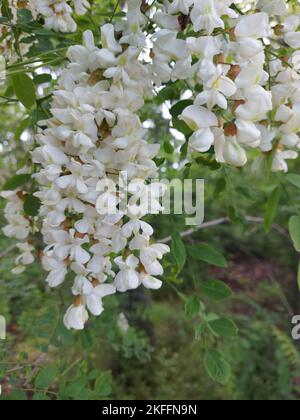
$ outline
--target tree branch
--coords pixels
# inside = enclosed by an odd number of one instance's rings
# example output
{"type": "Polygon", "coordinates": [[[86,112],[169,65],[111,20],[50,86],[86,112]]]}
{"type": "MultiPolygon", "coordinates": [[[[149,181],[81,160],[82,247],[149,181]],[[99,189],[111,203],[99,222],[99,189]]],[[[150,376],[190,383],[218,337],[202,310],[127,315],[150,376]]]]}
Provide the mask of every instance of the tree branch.
{"type": "MultiPolygon", "coordinates": [[[[224,217],[222,218],[221,218],[204,223],[194,228],[192,228],[188,230],[181,233],[181,237],[184,238],[191,236],[199,230],[201,230],[212,227],[224,224],[230,223],[230,219],[228,217],[224,217]]],[[[245,219],[249,224],[262,224],[264,223],[264,219],[260,217],[246,216],[245,219]]],[[[280,235],[284,236],[291,241],[288,232],[278,224],[273,224],[272,229],[277,231],[280,235]]],[[[171,242],[172,238],[173,237],[169,236],[159,241],[162,243],[167,243],[171,242]]]]}

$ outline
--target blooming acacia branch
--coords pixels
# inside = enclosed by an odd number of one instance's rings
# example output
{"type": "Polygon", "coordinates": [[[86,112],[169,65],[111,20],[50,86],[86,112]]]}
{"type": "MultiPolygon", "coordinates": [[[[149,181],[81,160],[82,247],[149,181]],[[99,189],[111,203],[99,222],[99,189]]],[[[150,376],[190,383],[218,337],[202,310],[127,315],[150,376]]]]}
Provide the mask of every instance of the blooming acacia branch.
{"type": "Polygon", "coordinates": [[[153,48],[151,53],[153,78],[158,86],[170,81],[185,80],[193,91],[194,105],[188,107],[183,111],[181,118],[193,132],[189,139],[189,149],[191,153],[205,153],[214,148],[216,161],[239,167],[244,166],[248,161],[247,150],[254,149],[261,152],[253,166],[254,170],[259,171],[266,156],[273,152],[272,171],[288,171],[286,160],[296,158],[300,142],[297,133],[300,129],[299,122],[299,73],[298,62],[300,42],[298,29],[300,16],[292,14],[285,1],[259,1],[256,6],[259,12],[250,14],[243,14],[231,0],[218,1],[204,0],[200,3],[189,0],[177,0],[156,9],[153,19],[160,29],[153,36],[153,48]],[[275,44],[265,48],[264,39],[271,38],[283,39],[289,50],[288,57],[283,55],[275,44]],[[277,60],[270,61],[264,50],[279,56],[277,60]],[[275,115],[276,126],[269,115],[275,115]],[[276,27],[274,21],[280,22],[276,27]]]}
{"type": "Polygon", "coordinates": [[[54,93],[51,108],[52,118],[40,124],[48,128],[41,129],[36,138],[40,146],[33,153],[33,161],[41,165],[41,170],[35,177],[40,185],[40,190],[35,194],[42,202],[40,214],[43,219],[42,232],[46,246],[42,260],[44,267],[49,273],[47,280],[50,287],[57,287],[63,282],[68,271],[72,271],[75,276],[73,287],[74,302],[65,315],[65,325],[69,328],[82,329],[88,318],[87,308],[94,315],[99,316],[103,311],[102,299],[109,294],[135,289],[142,284],[147,288],[156,289],[163,283],[156,278],[164,273],[159,261],[168,250],[167,246],[150,242],[153,231],[152,227],[141,219],[149,213],[147,198],[151,195],[150,207],[157,213],[161,208],[159,200],[163,186],[158,183],[148,186],[146,180],[157,175],[157,169],[153,159],[159,150],[159,145],[146,144],[145,131],[137,115],[144,102],[143,98],[152,96],[151,81],[147,69],[139,62],[140,48],[145,39],[139,26],[144,24],[144,17],[136,6],[136,2],[130,2],[127,21],[121,21],[117,31],[122,34],[119,41],[115,39],[115,27],[108,23],[101,28],[101,49],[95,46],[92,33],[88,30],[84,35],[84,44],[72,47],[68,51],[69,66],[63,71],[58,88],[54,93]],[[128,179],[129,201],[125,208],[121,207],[122,192],[119,192],[120,181],[117,176],[124,173],[128,179]],[[136,29],[134,35],[131,30],[133,25],[136,29]]]}
{"type": "MultiPolygon", "coordinates": [[[[272,171],[288,171],[287,160],[298,157],[300,122],[300,36],[299,31],[300,15],[292,14],[284,0],[258,1],[254,12],[246,13],[230,0],[180,0],[148,3],[137,0],[129,0],[126,17],[111,25],[118,7],[118,2],[109,23],[101,27],[101,48],[96,45],[91,31],[85,31],[83,45],[69,47],[67,54],[69,63],[62,72],[51,106],[51,118],[42,122],[36,139],[39,145],[31,155],[39,171],[34,175],[40,190],[34,194],[42,203],[38,221],[24,215],[24,195],[21,190],[6,193],[10,201],[5,213],[8,221],[5,232],[8,236],[18,238],[21,254],[17,261],[17,273],[31,262],[33,246],[28,237],[39,222],[46,247],[42,256],[43,267],[49,272],[47,282],[51,288],[63,283],[69,271],[74,275],[73,293],[74,300],[65,317],[65,323],[68,328],[82,329],[88,318],[87,308],[95,316],[103,312],[103,298],[114,293],[135,289],[141,285],[153,289],[160,288],[163,269],[160,261],[168,250],[167,246],[153,243],[153,228],[142,220],[149,213],[147,197],[151,194],[151,206],[157,214],[161,209],[160,200],[163,188],[158,182],[150,186],[147,181],[158,174],[154,159],[159,151],[159,144],[147,144],[145,130],[138,116],[146,98],[151,100],[154,92],[181,80],[191,91],[192,103],[183,110],[179,118],[187,127],[189,160],[199,153],[213,153],[217,162],[238,167],[245,166],[252,150],[256,154],[253,170],[260,170],[266,157],[272,157],[272,171]],[[129,200],[126,206],[122,207],[123,193],[118,190],[125,172],[129,182],[128,190],[129,200]]],[[[61,0],[38,0],[39,10],[45,17],[46,27],[64,32],[75,30],[68,3],[61,0]]],[[[201,225],[199,229],[229,222],[227,217],[201,225]]],[[[80,15],[87,6],[87,2],[73,1],[80,15]]],[[[16,63],[10,69],[17,74],[22,70],[22,64],[16,63]]],[[[247,217],[248,223],[261,223],[263,219],[247,217]]],[[[195,230],[187,230],[182,236],[189,236],[195,230]]]]}

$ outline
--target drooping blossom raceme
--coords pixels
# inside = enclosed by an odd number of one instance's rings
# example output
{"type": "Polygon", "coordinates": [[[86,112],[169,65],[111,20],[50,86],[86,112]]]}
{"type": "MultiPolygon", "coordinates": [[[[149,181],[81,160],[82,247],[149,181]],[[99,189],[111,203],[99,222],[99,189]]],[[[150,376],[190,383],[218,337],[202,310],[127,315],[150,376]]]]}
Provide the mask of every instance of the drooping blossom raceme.
{"type": "MultiPolygon", "coordinates": [[[[71,1],[63,0],[27,0],[21,1],[13,0],[9,0],[8,4],[12,17],[10,20],[13,24],[17,24],[18,14],[18,10],[26,9],[30,11],[34,20],[40,20],[41,17],[44,21],[44,26],[48,29],[63,33],[76,31],[77,25],[74,19],[74,14],[81,16],[85,14],[90,6],[89,0],[75,0],[71,1]]],[[[0,25],[1,42],[0,45],[0,52],[4,53],[7,60],[12,61],[16,59],[14,50],[12,47],[15,41],[13,32],[10,26],[0,25]]],[[[18,40],[20,52],[23,56],[29,49],[31,44],[27,42],[23,44],[22,39],[29,36],[25,34],[20,34],[18,40]]]]}
{"type": "Polygon", "coordinates": [[[77,25],[72,16],[74,13],[80,16],[84,15],[90,6],[88,0],[73,0],[71,3],[65,0],[30,0],[34,2],[34,11],[38,14],[42,15],[45,21],[45,28],[53,30],[59,32],[75,32],[77,28],[77,25]]]}
{"type": "Polygon", "coordinates": [[[259,0],[256,5],[257,11],[251,14],[240,14],[232,1],[209,0],[201,2],[190,0],[175,0],[168,4],[156,8],[153,18],[159,29],[152,35],[151,63],[149,67],[155,84],[159,87],[170,81],[184,80],[193,92],[194,105],[187,107],[179,118],[183,120],[193,132],[189,139],[189,151],[204,153],[213,148],[217,161],[239,167],[243,166],[248,162],[247,150],[251,148],[260,151],[260,156],[253,167],[257,168],[264,159],[265,154],[274,150],[274,161],[272,167],[274,171],[287,170],[286,160],[296,158],[299,141],[297,120],[298,110],[296,95],[299,82],[299,33],[300,15],[291,14],[285,1],[279,0],[269,1],[259,0]],[[294,51],[289,58],[283,57],[276,60],[276,51],[282,44],[267,45],[264,39],[276,36],[294,51]],[[281,22],[276,27],[270,19],[269,15],[281,22]],[[196,33],[192,36],[186,35],[191,29],[196,33]],[[270,115],[275,115],[275,120],[270,119],[270,115]],[[286,107],[291,108],[288,113],[286,107]]]}
{"type": "MultiPolygon", "coordinates": [[[[13,62],[18,59],[18,55],[15,50],[13,46],[15,41],[13,29],[10,25],[6,25],[0,24],[0,54],[3,54],[7,62],[13,62]]],[[[26,8],[26,9],[30,10],[34,18],[37,16],[35,12],[34,5],[34,0],[29,0],[24,3],[16,0],[8,0],[8,5],[11,15],[10,23],[17,24],[18,10],[26,8]]],[[[26,34],[18,34],[18,46],[20,55],[25,55],[29,51],[30,45],[29,43],[23,43],[22,39],[26,37],[26,34]]],[[[0,9],[0,17],[5,17],[2,14],[2,9],[0,9]]]]}
{"type": "Polygon", "coordinates": [[[15,268],[11,271],[15,274],[21,274],[26,268],[26,267],[34,262],[35,258],[33,253],[34,247],[28,242],[30,235],[33,231],[32,221],[26,215],[24,211],[24,198],[25,196],[23,192],[19,190],[20,191],[1,191],[0,196],[7,201],[4,211],[4,216],[8,224],[3,228],[3,232],[7,237],[15,239],[19,241],[16,246],[20,253],[16,259],[15,264],[15,268]]]}
{"type": "MultiPolygon", "coordinates": [[[[300,125],[300,15],[294,12],[293,6],[282,0],[262,0],[245,2],[226,0],[173,0],[149,4],[138,0],[128,0],[126,17],[113,24],[105,24],[101,29],[101,48],[95,45],[91,31],[85,31],[83,45],[72,46],[68,51],[69,64],[62,72],[51,106],[52,118],[42,122],[36,139],[39,145],[33,152],[33,161],[40,167],[35,177],[40,189],[34,195],[41,200],[42,235],[46,246],[41,260],[48,274],[46,281],[49,287],[57,287],[65,281],[67,273],[72,272],[74,279],[72,290],[74,300],[63,319],[68,328],[83,329],[90,313],[98,317],[104,310],[104,298],[117,292],[124,293],[142,285],[149,289],[160,289],[163,270],[161,261],[168,250],[168,246],[153,243],[153,227],[143,220],[149,213],[158,214],[162,209],[160,201],[165,189],[164,184],[147,182],[158,174],[154,160],[160,145],[146,143],[146,131],[138,116],[146,98],[152,98],[153,92],[177,82],[192,99],[178,117],[189,128],[188,147],[190,154],[209,153],[220,163],[241,167],[246,164],[250,155],[255,155],[254,170],[260,170],[266,158],[272,158],[272,171],[288,171],[287,161],[298,157],[300,125]],[[254,11],[249,13],[247,8],[248,2],[254,11]]],[[[21,272],[33,259],[33,247],[29,239],[32,223],[23,213],[23,192],[4,192],[8,202],[5,213],[8,221],[4,234],[18,239],[20,254],[16,261],[15,273],[21,272]]],[[[72,17],[72,4],[77,14],[82,15],[88,7],[88,1],[37,0],[27,3],[35,16],[44,15],[46,27],[64,32],[75,31],[76,25],[72,17]]]]}
{"type": "Polygon", "coordinates": [[[33,160],[42,166],[36,177],[40,187],[36,195],[42,202],[40,214],[43,219],[42,232],[46,246],[42,260],[45,269],[49,272],[47,282],[51,288],[62,284],[68,271],[72,271],[75,275],[72,290],[74,302],[67,312],[64,321],[68,328],[82,329],[88,318],[88,311],[97,317],[104,311],[103,300],[108,295],[135,289],[141,285],[147,288],[156,289],[163,283],[156,277],[164,274],[160,261],[169,250],[167,246],[152,243],[153,228],[141,219],[151,212],[157,214],[161,209],[160,198],[164,192],[164,185],[159,183],[148,184],[147,180],[157,175],[157,169],[153,159],[159,151],[159,145],[146,143],[145,136],[146,132],[139,119],[137,113],[144,103],[144,98],[152,95],[151,80],[147,69],[139,60],[141,50],[136,44],[136,38],[131,39],[134,44],[124,48],[115,38],[114,25],[106,24],[101,29],[101,49],[95,46],[91,31],[85,32],[83,45],[70,47],[67,55],[70,63],[61,76],[58,88],[54,93],[51,109],[53,117],[40,124],[45,127],[36,136],[40,146],[33,151],[33,160]],[[122,189],[123,180],[126,188],[122,189]]]}

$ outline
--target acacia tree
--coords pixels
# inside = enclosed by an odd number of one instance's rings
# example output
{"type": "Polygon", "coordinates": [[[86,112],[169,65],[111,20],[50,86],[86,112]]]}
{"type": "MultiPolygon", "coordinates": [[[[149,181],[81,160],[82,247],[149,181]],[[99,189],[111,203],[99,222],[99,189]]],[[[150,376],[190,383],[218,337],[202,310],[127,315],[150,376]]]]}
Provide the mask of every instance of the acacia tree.
{"type": "MultiPolygon", "coordinates": [[[[197,230],[223,223],[262,223],[267,233],[273,227],[280,229],[274,222],[285,181],[300,188],[300,176],[295,174],[281,176],[274,173],[288,173],[288,161],[298,158],[300,123],[300,14],[298,1],[279,0],[239,1],[226,0],[118,1],[114,4],[95,1],[33,0],[23,1],[1,0],[1,104],[4,110],[14,110],[18,128],[3,142],[3,150],[13,154],[17,173],[4,182],[2,196],[7,200],[5,236],[16,239],[20,253],[16,260],[15,276],[35,261],[40,261],[47,272],[46,283],[53,289],[68,281],[74,299],[64,318],[65,327],[82,331],[87,324],[89,313],[99,317],[103,312],[105,297],[143,287],[158,290],[165,279],[185,302],[187,316],[202,318],[195,331],[206,342],[205,365],[210,376],[222,383],[227,383],[231,368],[218,348],[218,338],[230,338],[238,333],[233,321],[211,313],[195,292],[187,298],[178,287],[177,280],[188,258],[224,268],[227,264],[223,255],[210,244],[187,244],[186,239],[197,230]],[[160,199],[166,189],[163,183],[149,181],[168,171],[171,179],[180,169],[183,180],[200,167],[209,168],[211,176],[206,181],[215,183],[216,198],[224,191],[233,194],[228,173],[240,176],[250,170],[273,181],[263,215],[250,216],[231,201],[226,214],[187,231],[183,225],[174,225],[172,235],[164,239],[150,224],[157,224],[162,210],[160,199]],[[126,173],[129,199],[125,207],[121,206],[120,175],[126,173]],[[155,217],[150,217],[147,199],[150,194],[155,217]]],[[[211,280],[198,285],[202,294],[218,301],[229,297],[231,292],[227,285],[217,280],[211,280]]],[[[288,224],[296,250],[300,251],[300,215],[292,215],[288,224]]]]}

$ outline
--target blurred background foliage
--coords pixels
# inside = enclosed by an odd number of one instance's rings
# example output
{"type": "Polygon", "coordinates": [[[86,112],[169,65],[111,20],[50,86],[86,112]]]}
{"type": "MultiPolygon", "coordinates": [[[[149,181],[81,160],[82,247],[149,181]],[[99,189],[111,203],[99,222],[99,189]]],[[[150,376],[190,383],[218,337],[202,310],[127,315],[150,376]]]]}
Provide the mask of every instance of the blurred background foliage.
{"type": "MultiPolygon", "coordinates": [[[[175,234],[186,230],[184,215],[151,217],[158,240],[173,234],[173,251],[165,260],[164,287],[158,292],[139,291],[107,298],[105,302],[106,310],[99,319],[91,319],[84,332],[69,332],[62,324],[63,313],[70,301],[70,278],[59,291],[46,289],[45,275],[39,263],[32,265],[24,274],[16,275],[11,273],[17,253],[13,242],[0,234],[0,314],[7,319],[7,340],[0,340],[0,381],[4,399],[123,399],[274,400],[279,399],[296,400],[300,399],[300,349],[298,343],[291,339],[291,317],[300,312],[300,303],[297,276],[298,257],[288,233],[288,217],[299,213],[300,196],[298,187],[290,182],[286,175],[268,173],[252,174],[250,164],[243,170],[216,165],[209,154],[195,156],[192,164],[185,161],[185,136],[168,128],[173,113],[173,126],[184,132],[185,127],[179,127],[173,105],[179,101],[185,88],[179,82],[160,92],[155,101],[145,104],[142,118],[149,129],[149,141],[162,143],[158,162],[162,177],[170,179],[179,178],[205,179],[205,222],[226,217],[226,223],[195,231],[181,242],[175,234]],[[208,264],[185,251],[200,244],[208,244],[217,254],[215,264],[208,264]],[[208,347],[216,358],[222,355],[221,372],[212,371],[207,352],[208,347]],[[213,322],[219,318],[232,322],[229,330],[218,332],[213,322]],[[280,189],[279,203],[275,210],[270,204],[270,195],[276,188],[280,189]],[[221,294],[216,296],[202,285],[215,280],[221,294]],[[222,254],[229,264],[223,264],[222,254]]],[[[63,47],[80,41],[82,30],[96,26],[111,16],[116,2],[100,0],[94,3],[93,12],[78,20],[80,31],[64,38],[51,34],[32,33],[36,38],[36,47],[28,53],[35,57],[45,53],[40,70],[30,70],[42,98],[30,114],[14,101],[14,95],[9,82],[0,88],[1,95],[10,100],[1,100],[0,137],[0,185],[30,159],[35,123],[48,115],[51,90],[63,61],[63,47]],[[39,74],[50,74],[51,81],[37,78],[39,74]]],[[[299,174],[300,162],[291,164],[291,173],[299,174]]],[[[3,208],[5,203],[1,200],[0,226],[4,227],[3,208]]]]}

